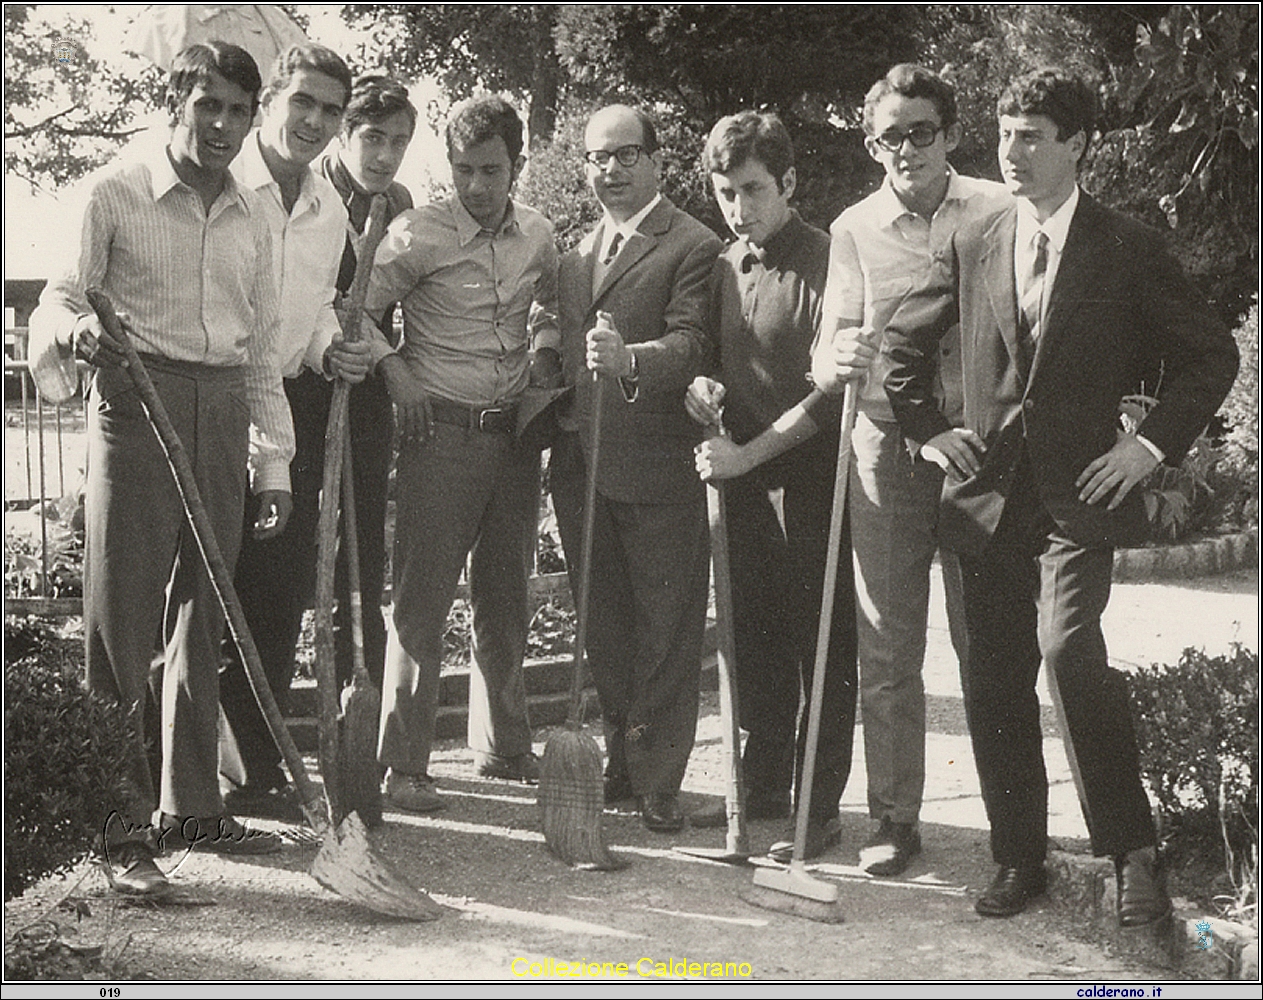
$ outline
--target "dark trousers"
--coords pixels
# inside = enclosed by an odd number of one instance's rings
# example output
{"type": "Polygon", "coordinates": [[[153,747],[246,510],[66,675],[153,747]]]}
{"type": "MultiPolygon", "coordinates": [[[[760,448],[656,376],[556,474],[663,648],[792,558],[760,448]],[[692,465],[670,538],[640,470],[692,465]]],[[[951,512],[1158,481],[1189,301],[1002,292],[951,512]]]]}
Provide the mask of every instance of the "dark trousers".
{"type": "MultiPolygon", "coordinates": [[[[333,383],[307,368],[301,374],[284,382],[295,429],[296,452],[290,468],[294,508],[285,530],[275,538],[258,541],[251,532],[259,507],[254,497],[246,505],[242,547],[234,582],[271,689],[283,713],[286,708],[303,614],[314,598],[320,495],[323,483],[325,438],[333,383]]],[[[383,382],[372,376],[351,389],[349,410],[364,624],[365,663],[371,678],[380,689],[386,642],[385,624],[381,609],[385,562],[385,526],[388,478],[392,454],[393,410],[383,382]]],[[[234,643],[226,641],[227,657],[220,681],[222,706],[234,733],[249,782],[266,788],[282,784],[281,758],[257,704],[234,643]]],[[[340,548],[335,573],[336,664],[340,682],[349,681],[352,665],[349,587],[344,550],[340,548]]]]}
{"type": "Polygon", "coordinates": [[[1112,547],[1083,548],[1065,535],[1043,507],[1023,461],[994,536],[981,556],[960,555],[970,647],[963,679],[967,718],[989,823],[994,861],[1005,867],[1036,865],[1045,859],[1047,835],[1047,788],[1036,685],[1041,659],[1046,663],[1052,693],[1063,712],[1068,755],[1076,769],[1081,802],[1095,855],[1118,855],[1156,842],[1148,801],[1139,777],[1138,752],[1124,676],[1109,666],[1100,620],[1109,598],[1113,557],[1112,547]]]}
{"type": "MultiPolygon", "coordinates": [[[[697,719],[701,655],[707,597],[709,547],[703,494],[699,489],[696,502],[664,504],[625,504],[597,494],[586,649],[588,664],[599,693],[605,726],[608,775],[626,775],[637,795],[678,792],[694,742],[697,719]]],[[[554,443],[550,464],[550,482],[573,591],[577,595],[585,486],[585,464],[577,433],[562,433],[554,443]]]]}
{"type": "MultiPolygon", "coordinates": [[[[742,760],[750,801],[784,799],[794,783],[796,802],[800,794],[809,698],[814,670],[833,489],[832,468],[799,465],[767,474],[760,470],[724,483],[733,590],[738,694],[742,727],[749,732],[742,760]],[[782,487],[783,524],[773,501],[773,490],[782,487]],[[800,725],[800,694],[804,702],[800,725]]],[[[845,524],[834,599],[811,811],[813,818],[826,820],[835,816],[850,773],[857,692],[856,615],[849,529],[845,524]]]]}
{"type": "MultiPolygon", "coordinates": [[[[157,790],[141,741],[128,772],[130,799],[119,810],[132,824],[147,824],[155,807],[176,816],[213,817],[222,811],[217,778],[218,658],[224,620],[158,438],[150,426],[128,372],[119,368],[98,371],[89,398],[84,605],[87,674],[89,690],[127,706],[137,705],[139,735],[144,733],[149,674],[156,636],[160,636],[164,650],[161,714],[161,769],[157,790]]],[[[245,492],[249,418],[242,369],[223,369],[146,357],[149,373],[188,455],[222,555],[230,568],[236,560],[245,492]]],[[[107,841],[120,840],[121,830],[109,829],[107,841]]]]}

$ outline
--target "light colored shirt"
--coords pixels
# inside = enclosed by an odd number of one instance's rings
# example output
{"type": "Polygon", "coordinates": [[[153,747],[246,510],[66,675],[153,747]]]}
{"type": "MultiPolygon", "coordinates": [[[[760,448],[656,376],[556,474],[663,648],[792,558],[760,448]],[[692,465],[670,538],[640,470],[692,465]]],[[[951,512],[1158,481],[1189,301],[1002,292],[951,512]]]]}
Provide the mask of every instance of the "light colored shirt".
{"type": "Polygon", "coordinates": [[[63,272],[49,282],[29,323],[32,373],[41,392],[52,401],[64,401],[77,390],[78,376],[70,338],[78,318],[91,312],[83,292],[91,286],[102,287],[118,311],[128,316],[138,352],[211,366],[243,366],[251,421],[250,460],[254,490],[289,490],[289,465],[295,449],[289,406],[276,363],[279,323],[270,234],[256,195],[227,178],[224,189],[207,212],[199,194],[179,180],[164,144],[141,147],[87,178],[79,192],[84,202],[77,226],[68,234],[68,260],[63,272]]]}
{"type": "MultiPolygon", "coordinates": [[[[951,169],[945,198],[929,221],[906,207],[886,179],[877,191],[844,211],[831,226],[830,260],[820,343],[827,348],[836,329],[862,325],[881,332],[908,293],[928,278],[934,253],[945,248],[956,230],[964,223],[998,211],[1013,201],[1003,184],[960,175],[951,169]]],[[[888,364],[880,353],[866,377],[859,403],[860,410],[873,419],[891,421],[895,419],[883,387],[888,364]]],[[[953,329],[941,342],[941,355],[959,357],[959,332],[953,329]]]]}
{"type": "MultiPolygon", "coordinates": [[[[393,220],[377,253],[365,307],[368,316],[378,315],[396,300],[402,303],[405,333],[397,351],[427,393],[472,407],[514,402],[529,382],[529,349],[560,346],[556,322],[557,254],[551,222],[534,210],[511,201],[501,225],[494,233],[484,229],[455,197],[402,213],[393,220]],[[533,303],[538,306],[534,323],[530,322],[533,303]]],[[[371,340],[375,363],[391,352],[383,340],[371,340]]]]}
{"type": "MultiPolygon", "coordinates": [[[[596,259],[599,268],[609,255],[610,248],[616,234],[621,234],[622,238],[620,249],[638,230],[639,225],[652,211],[662,199],[661,193],[657,193],[642,209],[622,223],[617,223],[608,213],[604,214],[601,238],[596,259]]],[[[600,284],[598,279],[594,284],[600,284]]]]}
{"type": "MultiPolygon", "coordinates": [[[[1037,218],[1034,209],[1026,199],[1017,198],[1016,231],[1014,253],[1015,286],[1021,295],[1023,284],[1022,276],[1032,274],[1037,248],[1036,241],[1039,233],[1043,232],[1047,238],[1047,258],[1043,282],[1044,291],[1041,301],[1041,316],[1046,309],[1050,291],[1053,287],[1073,216],[1079,202],[1079,190],[1076,184],[1072,193],[1052,215],[1041,224],[1037,218]]],[[[1042,322],[1032,328],[1037,333],[1042,326],[1042,322]]]]}
{"type": "Polygon", "coordinates": [[[284,377],[296,377],[304,364],[323,374],[323,355],[340,328],[333,308],[337,276],[346,239],[347,212],[333,184],[309,167],[303,173],[299,195],[291,212],[286,212],[279,183],[273,177],[262,155],[257,130],[247,138],[231,170],[238,183],[256,192],[271,234],[273,275],[278,287],[281,326],[276,363],[284,377]]]}

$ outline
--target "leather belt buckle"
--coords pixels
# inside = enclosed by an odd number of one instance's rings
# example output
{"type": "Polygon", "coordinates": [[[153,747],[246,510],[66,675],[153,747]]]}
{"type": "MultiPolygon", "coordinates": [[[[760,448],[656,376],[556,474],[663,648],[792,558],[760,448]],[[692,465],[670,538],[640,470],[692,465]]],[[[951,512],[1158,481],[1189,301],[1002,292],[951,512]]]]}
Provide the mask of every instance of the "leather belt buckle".
{"type": "Polygon", "coordinates": [[[506,433],[509,429],[506,410],[502,408],[490,408],[479,411],[477,424],[479,432],[490,433],[506,433]]]}

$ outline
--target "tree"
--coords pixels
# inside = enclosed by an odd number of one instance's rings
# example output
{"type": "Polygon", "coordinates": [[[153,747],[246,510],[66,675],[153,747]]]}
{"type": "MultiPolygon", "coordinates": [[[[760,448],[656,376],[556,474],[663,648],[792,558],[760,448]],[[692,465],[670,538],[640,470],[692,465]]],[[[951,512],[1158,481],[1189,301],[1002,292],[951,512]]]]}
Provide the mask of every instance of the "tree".
{"type": "Polygon", "coordinates": [[[343,7],[343,16],[351,25],[373,26],[372,54],[395,75],[406,77],[436,76],[452,99],[464,99],[480,88],[509,93],[530,106],[528,126],[532,147],[551,141],[564,82],[553,38],[558,5],[494,4],[354,4],[343,7]]]}
{"type": "Polygon", "coordinates": [[[106,65],[86,51],[81,42],[92,37],[88,22],[67,16],[51,24],[32,17],[34,5],[6,4],[4,8],[5,55],[4,161],[6,174],[20,177],[37,186],[49,181],[56,187],[80,177],[106,161],[128,137],[143,129],[133,124],[140,115],[161,105],[162,76],[153,66],[131,73],[106,65]]]}

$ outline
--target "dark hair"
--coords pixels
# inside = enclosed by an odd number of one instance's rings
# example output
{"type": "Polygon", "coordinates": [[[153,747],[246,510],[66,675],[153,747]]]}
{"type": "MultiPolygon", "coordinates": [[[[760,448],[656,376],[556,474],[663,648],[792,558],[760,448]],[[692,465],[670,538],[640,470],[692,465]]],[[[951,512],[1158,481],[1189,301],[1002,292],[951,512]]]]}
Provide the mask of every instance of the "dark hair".
{"type": "Polygon", "coordinates": [[[1085,81],[1065,70],[1058,68],[1044,68],[1028,72],[1014,79],[1003,91],[997,102],[997,115],[1022,116],[1042,115],[1050,119],[1057,127],[1057,141],[1064,142],[1081,131],[1089,142],[1094,132],[1097,110],[1097,100],[1095,92],[1085,81]]]}
{"type": "Polygon", "coordinates": [[[449,118],[445,131],[446,148],[449,160],[455,150],[463,151],[481,143],[499,137],[503,139],[511,164],[515,164],[523,149],[523,127],[521,119],[515,109],[506,101],[498,96],[487,95],[469,99],[456,106],[449,118]]]}
{"type": "Polygon", "coordinates": [[[761,162],[775,180],[779,191],[783,191],[783,179],[787,171],[794,166],[794,149],[788,131],[778,116],[769,112],[745,111],[719,119],[710,133],[705,145],[702,158],[704,168],[710,173],[727,173],[740,167],[751,159],[761,162]]]}
{"type": "Polygon", "coordinates": [[[929,100],[934,104],[940,120],[940,124],[945,130],[958,121],[955,93],[953,87],[940,77],[925,67],[909,63],[902,63],[891,68],[884,77],[875,83],[866,94],[863,107],[863,127],[869,135],[875,134],[873,125],[877,106],[884,97],[894,94],[910,99],[921,98],[929,100]]]}
{"type": "Polygon", "coordinates": [[[344,88],[345,100],[349,100],[352,92],[352,75],[345,62],[330,48],[308,41],[295,44],[278,56],[272,68],[262,98],[265,102],[287,87],[298,70],[304,69],[323,74],[341,83],[344,88]]]}
{"type": "Polygon", "coordinates": [[[262,81],[256,62],[247,51],[237,46],[218,40],[188,46],[176,55],[170,68],[166,88],[167,109],[173,113],[184,104],[197,86],[206,84],[213,73],[251,94],[251,115],[257,111],[262,81]]]}
{"type": "Polygon", "coordinates": [[[414,130],[418,115],[417,108],[410,102],[408,89],[393,78],[383,75],[365,75],[355,80],[345,110],[342,125],[343,135],[350,137],[359,126],[379,123],[401,112],[407,114],[414,130]]]}

